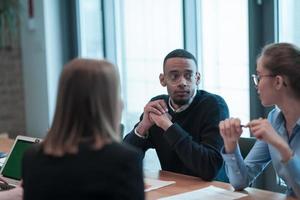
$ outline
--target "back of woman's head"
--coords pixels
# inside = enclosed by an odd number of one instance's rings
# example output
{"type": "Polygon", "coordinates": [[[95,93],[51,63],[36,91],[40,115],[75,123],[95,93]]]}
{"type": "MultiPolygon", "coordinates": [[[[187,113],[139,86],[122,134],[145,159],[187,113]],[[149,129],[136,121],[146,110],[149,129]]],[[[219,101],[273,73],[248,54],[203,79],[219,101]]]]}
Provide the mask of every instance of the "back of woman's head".
{"type": "Polygon", "coordinates": [[[61,75],[59,85],[56,109],[52,125],[44,141],[43,146],[46,153],[59,156],[68,153],[77,153],[79,142],[88,141],[96,148],[101,144],[115,140],[119,140],[119,130],[121,107],[118,74],[115,67],[110,63],[103,60],[81,59],[74,59],[65,66],[61,75]]]}
{"type": "Polygon", "coordinates": [[[262,51],[261,56],[263,60],[264,67],[270,71],[274,75],[281,75],[287,77],[287,86],[290,87],[296,97],[300,99],[300,49],[296,46],[292,44],[288,43],[276,43],[270,44],[265,46],[262,51]]]}

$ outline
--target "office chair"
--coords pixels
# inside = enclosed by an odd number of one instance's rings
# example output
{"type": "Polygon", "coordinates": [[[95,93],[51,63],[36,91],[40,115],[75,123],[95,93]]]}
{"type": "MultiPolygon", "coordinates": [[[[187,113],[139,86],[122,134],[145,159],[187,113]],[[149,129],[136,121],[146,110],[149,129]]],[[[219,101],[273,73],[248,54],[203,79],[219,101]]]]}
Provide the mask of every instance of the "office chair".
{"type": "MultiPolygon", "coordinates": [[[[251,187],[267,190],[270,190],[274,192],[284,192],[286,188],[285,187],[278,184],[277,176],[273,167],[271,163],[266,167],[266,168],[253,182],[250,186],[251,187]]],[[[239,141],[239,145],[242,157],[245,159],[248,154],[252,148],[255,142],[256,142],[256,138],[252,137],[247,138],[243,138],[241,137],[239,141]]]]}
{"type": "Polygon", "coordinates": [[[244,160],[252,148],[256,141],[256,138],[252,137],[241,137],[239,140],[239,146],[241,154],[243,158],[244,160]]]}
{"type": "MultiPolygon", "coordinates": [[[[245,159],[245,158],[248,154],[252,148],[255,142],[256,142],[256,138],[250,137],[251,138],[247,138],[241,137],[239,140],[239,146],[243,159],[245,159]]],[[[226,174],[225,167],[225,163],[223,163],[223,165],[221,169],[220,169],[218,174],[215,178],[214,180],[224,182],[229,183],[229,180],[226,174]]]]}

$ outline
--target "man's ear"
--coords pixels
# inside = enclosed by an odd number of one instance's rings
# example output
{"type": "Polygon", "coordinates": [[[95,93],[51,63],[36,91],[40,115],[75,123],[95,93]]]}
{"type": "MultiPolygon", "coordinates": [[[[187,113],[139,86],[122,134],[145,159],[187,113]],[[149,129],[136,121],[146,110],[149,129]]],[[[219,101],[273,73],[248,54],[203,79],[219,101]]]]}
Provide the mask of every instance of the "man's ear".
{"type": "Polygon", "coordinates": [[[196,80],[196,85],[198,86],[200,83],[201,76],[199,72],[196,72],[195,78],[196,80]]]}
{"type": "Polygon", "coordinates": [[[166,82],[164,74],[161,73],[159,76],[160,82],[163,87],[166,87],[167,83],[166,85],[166,82]]]}

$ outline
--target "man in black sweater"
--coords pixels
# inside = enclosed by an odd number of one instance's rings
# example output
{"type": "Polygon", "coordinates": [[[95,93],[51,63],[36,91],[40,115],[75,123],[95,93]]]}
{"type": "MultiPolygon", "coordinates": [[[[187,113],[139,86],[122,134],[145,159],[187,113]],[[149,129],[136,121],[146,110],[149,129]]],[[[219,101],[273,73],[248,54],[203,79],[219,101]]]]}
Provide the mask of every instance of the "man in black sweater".
{"type": "Polygon", "coordinates": [[[163,68],[163,73],[159,76],[161,85],[167,88],[168,95],[160,95],[153,98],[144,108],[144,112],[141,117],[140,121],[130,133],[125,137],[124,141],[133,145],[145,151],[150,148],[155,148],[160,161],[162,169],[175,172],[199,177],[205,180],[213,180],[222,166],[223,162],[220,150],[223,145],[223,141],[219,133],[218,125],[220,121],[228,118],[228,108],[224,100],[219,96],[207,92],[203,90],[196,90],[200,80],[200,75],[197,71],[197,62],[194,56],[185,50],[181,49],[176,49],[168,54],[164,59],[163,68]]]}

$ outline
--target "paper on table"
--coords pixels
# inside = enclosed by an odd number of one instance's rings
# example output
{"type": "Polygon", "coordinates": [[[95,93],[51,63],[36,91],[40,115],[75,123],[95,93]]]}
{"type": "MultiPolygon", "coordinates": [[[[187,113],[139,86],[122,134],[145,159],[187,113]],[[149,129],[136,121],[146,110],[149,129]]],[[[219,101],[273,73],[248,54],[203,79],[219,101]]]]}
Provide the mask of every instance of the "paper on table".
{"type": "Polygon", "coordinates": [[[163,187],[170,185],[175,183],[175,181],[164,181],[148,178],[144,178],[145,188],[144,192],[145,191],[146,192],[157,189],[163,187]]]}
{"type": "Polygon", "coordinates": [[[217,187],[211,185],[211,186],[197,190],[196,190],[189,192],[183,193],[176,195],[158,199],[161,200],[194,200],[205,199],[224,200],[232,200],[237,199],[248,195],[242,193],[236,192],[231,191],[227,190],[217,187]]]}
{"type": "Polygon", "coordinates": [[[2,157],[4,158],[0,158],[0,169],[2,167],[6,159],[6,157],[2,157]]]}

